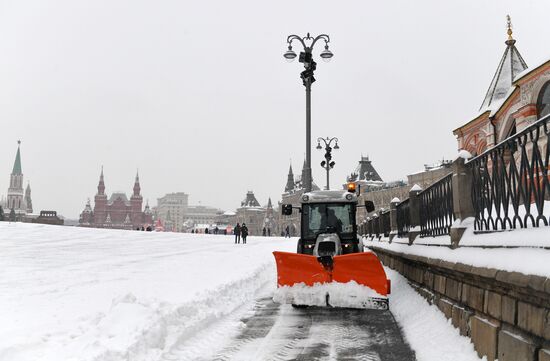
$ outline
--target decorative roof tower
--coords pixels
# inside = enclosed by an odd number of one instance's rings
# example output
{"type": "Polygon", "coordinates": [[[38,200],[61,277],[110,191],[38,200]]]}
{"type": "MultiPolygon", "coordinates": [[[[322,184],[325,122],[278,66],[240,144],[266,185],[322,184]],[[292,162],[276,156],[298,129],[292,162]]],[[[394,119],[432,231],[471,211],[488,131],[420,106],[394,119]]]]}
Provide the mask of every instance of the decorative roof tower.
{"type": "Polygon", "coordinates": [[[103,166],[102,165],[101,170],[100,177],[98,185],[98,195],[104,195],[105,193],[105,187],[103,170],[103,166]]]}
{"type": "Polygon", "coordinates": [[[260,207],[260,205],[255,196],[253,192],[254,191],[248,191],[246,197],[241,203],[241,207],[260,207]]]}
{"type": "Polygon", "coordinates": [[[374,168],[368,156],[366,157],[361,156],[361,159],[354,173],[353,173],[348,177],[348,181],[355,181],[359,180],[370,181],[378,181],[382,182],[382,179],[374,168]]]}
{"type": "Polygon", "coordinates": [[[507,30],[508,38],[505,42],[506,48],[492,80],[480,109],[480,111],[487,110],[499,100],[504,99],[508,94],[516,76],[528,67],[524,60],[515,46],[516,41],[512,36],[512,25],[510,16],[507,14],[507,30]]]}
{"type": "Polygon", "coordinates": [[[285,188],[285,192],[289,192],[293,190],[295,186],[294,176],[293,174],[292,165],[290,165],[289,170],[289,172],[287,178],[287,182],[285,188]]]}
{"type": "Polygon", "coordinates": [[[7,202],[7,208],[14,211],[14,213],[19,214],[26,214],[26,208],[24,200],[23,177],[21,164],[20,145],[22,141],[18,140],[18,147],[13,167],[12,172],[10,176],[10,185],[8,189],[7,202]]]}
{"type": "Polygon", "coordinates": [[[307,176],[306,171],[307,165],[306,160],[304,157],[304,161],[301,173],[301,182],[302,188],[305,188],[304,183],[307,176]]]}
{"type": "Polygon", "coordinates": [[[25,198],[26,210],[27,214],[32,214],[33,212],[32,201],[31,196],[31,192],[30,183],[28,183],[25,192],[25,198]]]}

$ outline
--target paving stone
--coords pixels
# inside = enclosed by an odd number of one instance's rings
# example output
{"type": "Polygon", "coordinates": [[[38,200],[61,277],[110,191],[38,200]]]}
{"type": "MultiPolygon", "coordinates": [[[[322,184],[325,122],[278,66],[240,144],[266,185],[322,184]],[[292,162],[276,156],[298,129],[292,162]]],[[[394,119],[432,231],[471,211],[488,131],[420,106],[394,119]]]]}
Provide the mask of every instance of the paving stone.
{"type": "Polygon", "coordinates": [[[448,269],[449,270],[453,270],[455,263],[442,260],[441,261],[439,264],[439,267],[448,269]]]}
{"type": "Polygon", "coordinates": [[[521,336],[508,331],[500,331],[498,337],[498,361],[535,361],[536,353],[536,347],[534,343],[529,340],[522,337],[521,336]]]}
{"type": "Polygon", "coordinates": [[[502,282],[512,284],[521,287],[527,287],[529,283],[530,276],[517,272],[499,271],[497,274],[496,278],[497,280],[502,282]]]}
{"type": "Polygon", "coordinates": [[[448,319],[452,317],[452,313],[453,303],[450,301],[446,299],[439,299],[437,304],[438,308],[442,311],[446,318],[448,319]]]}
{"type": "Polygon", "coordinates": [[[425,270],[423,276],[423,284],[430,288],[433,288],[434,286],[434,274],[431,272],[427,270],[425,270]]]}
{"type": "Polygon", "coordinates": [[[470,317],[471,325],[471,338],[477,352],[480,357],[486,356],[488,361],[494,361],[497,357],[497,344],[499,325],[477,316],[470,317]]]}
{"type": "Polygon", "coordinates": [[[472,265],[469,265],[461,263],[456,263],[453,269],[456,271],[464,273],[471,273],[472,267],[472,265]]]}
{"type": "Polygon", "coordinates": [[[497,319],[502,319],[502,297],[500,294],[490,291],[485,291],[485,299],[484,312],[497,319]]]}
{"type": "Polygon", "coordinates": [[[417,292],[431,304],[433,303],[433,299],[434,295],[431,291],[425,288],[419,288],[418,287],[417,292]]]}
{"type": "Polygon", "coordinates": [[[427,264],[431,266],[438,267],[440,262],[442,262],[438,259],[432,258],[427,258],[426,261],[427,264]]]}
{"type": "Polygon", "coordinates": [[[422,268],[416,267],[413,273],[414,281],[420,284],[422,284],[423,280],[424,273],[422,268]]]}
{"type": "Polygon", "coordinates": [[[460,282],[450,278],[447,278],[446,282],[445,291],[445,295],[453,300],[457,301],[461,301],[460,300],[462,285],[460,282]]]}
{"type": "Polygon", "coordinates": [[[547,278],[542,276],[530,275],[529,278],[528,284],[529,288],[530,288],[537,291],[544,292],[545,288],[545,283],[547,280],[547,278]]]}
{"type": "Polygon", "coordinates": [[[543,335],[544,339],[550,341],[550,311],[547,310],[546,315],[544,321],[544,326],[543,335]]]}
{"type": "Polygon", "coordinates": [[[538,336],[543,336],[544,332],[544,325],[546,317],[547,312],[544,308],[540,308],[524,302],[519,301],[518,306],[517,325],[524,330],[532,333],[538,336]]]}
{"type": "Polygon", "coordinates": [[[445,289],[446,277],[439,275],[435,275],[434,280],[434,290],[439,293],[441,294],[445,294],[445,289]]]}
{"type": "Polygon", "coordinates": [[[472,266],[471,271],[472,274],[482,277],[495,279],[498,272],[498,270],[492,268],[476,267],[472,266]]]}
{"type": "Polygon", "coordinates": [[[502,320],[511,324],[514,325],[516,324],[517,306],[517,302],[514,298],[507,296],[503,295],[501,299],[502,299],[501,306],[501,320],[502,320]]]}
{"type": "Polygon", "coordinates": [[[548,349],[540,349],[538,353],[538,361],[550,361],[550,350],[548,349]]]}
{"type": "Polygon", "coordinates": [[[484,290],[480,288],[467,284],[463,284],[462,289],[462,293],[461,298],[462,302],[470,307],[475,309],[483,313],[484,299],[484,290]]]}
{"type": "Polygon", "coordinates": [[[470,332],[469,319],[473,314],[457,304],[453,304],[452,311],[451,321],[454,326],[459,329],[460,334],[464,336],[469,336],[470,332]]]}

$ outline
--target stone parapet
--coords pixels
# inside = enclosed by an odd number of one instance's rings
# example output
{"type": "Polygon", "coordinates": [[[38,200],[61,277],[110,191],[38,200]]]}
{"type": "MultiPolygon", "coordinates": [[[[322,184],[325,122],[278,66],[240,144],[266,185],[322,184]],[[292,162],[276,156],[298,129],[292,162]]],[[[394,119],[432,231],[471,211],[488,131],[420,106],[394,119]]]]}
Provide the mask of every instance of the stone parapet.
{"type": "Polygon", "coordinates": [[[407,278],[413,287],[429,302],[437,306],[442,312],[462,334],[471,338],[475,348],[480,356],[486,356],[487,360],[513,361],[528,360],[539,361],[550,360],[550,278],[449,262],[421,256],[397,252],[377,247],[372,247],[384,265],[395,270],[407,278]]]}

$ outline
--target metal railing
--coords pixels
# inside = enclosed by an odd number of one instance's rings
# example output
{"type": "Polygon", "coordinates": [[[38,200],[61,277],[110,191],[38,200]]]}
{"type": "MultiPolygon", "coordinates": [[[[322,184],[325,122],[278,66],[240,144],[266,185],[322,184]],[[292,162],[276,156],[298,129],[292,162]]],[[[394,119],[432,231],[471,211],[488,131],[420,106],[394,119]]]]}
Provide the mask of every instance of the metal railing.
{"type": "Polygon", "coordinates": [[[406,237],[409,231],[411,223],[410,221],[409,204],[410,199],[406,199],[398,204],[396,208],[397,227],[398,233],[398,237],[406,237]]]}
{"type": "Polygon", "coordinates": [[[391,230],[390,217],[390,211],[388,210],[386,211],[382,209],[371,217],[367,218],[363,225],[363,234],[372,238],[381,238],[382,236],[387,237],[389,236],[391,230]]]}
{"type": "Polygon", "coordinates": [[[453,174],[451,173],[441,179],[419,193],[420,201],[420,237],[448,235],[452,224],[454,220],[453,211],[453,204],[452,181],[453,174]]]}
{"type": "Polygon", "coordinates": [[[474,230],[479,231],[491,231],[520,228],[548,226],[550,221],[544,213],[545,201],[550,200],[550,191],[549,166],[550,150],[548,143],[550,132],[549,115],[539,120],[519,133],[514,135],[474,158],[467,163],[471,168],[473,173],[472,200],[475,212],[474,230]]]}

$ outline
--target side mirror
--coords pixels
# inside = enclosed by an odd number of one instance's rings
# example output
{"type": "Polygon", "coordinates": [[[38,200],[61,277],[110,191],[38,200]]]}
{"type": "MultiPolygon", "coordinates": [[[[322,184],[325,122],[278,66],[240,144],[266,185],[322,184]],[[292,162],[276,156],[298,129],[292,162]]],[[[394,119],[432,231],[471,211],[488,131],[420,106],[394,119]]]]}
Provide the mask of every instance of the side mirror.
{"type": "Polygon", "coordinates": [[[369,200],[365,201],[365,206],[367,214],[368,213],[373,212],[375,210],[375,206],[373,202],[374,201],[367,201],[369,200]]]}
{"type": "Polygon", "coordinates": [[[282,210],[282,215],[291,215],[292,213],[292,204],[283,204],[282,207],[281,212],[282,210]]]}

